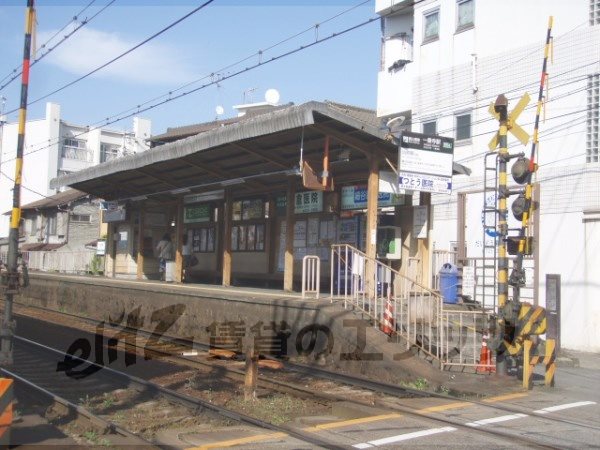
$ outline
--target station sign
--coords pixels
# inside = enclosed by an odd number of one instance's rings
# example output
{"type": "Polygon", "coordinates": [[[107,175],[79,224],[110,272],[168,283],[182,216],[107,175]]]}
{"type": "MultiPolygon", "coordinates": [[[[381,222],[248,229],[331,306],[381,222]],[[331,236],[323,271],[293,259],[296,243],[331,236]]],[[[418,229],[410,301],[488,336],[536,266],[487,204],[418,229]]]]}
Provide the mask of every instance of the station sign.
{"type": "MultiPolygon", "coordinates": [[[[358,186],[346,186],[342,188],[341,195],[341,210],[366,209],[367,207],[367,186],[356,185],[358,186]]],[[[402,205],[404,204],[404,196],[390,192],[378,192],[378,207],[384,207],[402,205]]]]}
{"type": "Polygon", "coordinates": [[[405,131],[401,135],[398,155],[399,179],[399,189],[440,193],[451,193],[454,149],[454,139],[446,137],[427,135],[405,131]]]}
{"type": "Polygon", "coordinates": [[[202,204],[200,205],[188,206],[184,207],[184,214],[183,223],[192,223],[209,222],[211,217],[211,204],[202,204]]]}

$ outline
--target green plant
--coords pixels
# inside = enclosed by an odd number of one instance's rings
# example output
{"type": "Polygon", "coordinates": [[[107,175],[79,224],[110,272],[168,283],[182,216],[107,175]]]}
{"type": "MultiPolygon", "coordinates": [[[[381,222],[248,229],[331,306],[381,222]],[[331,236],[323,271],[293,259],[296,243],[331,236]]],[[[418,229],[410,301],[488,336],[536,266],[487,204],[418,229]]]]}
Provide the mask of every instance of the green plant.
{"type": "Polygon", "coordinates": [[[100,445],[106,447],[112,447],[113,444],[107,439],[106,438],[102,438],[98,443],[100,445]]]}
{"type": "Polygon", "coordinates": [[[89,267],[89,272],[90,272],[94,275],[98,275],[102,273],[104,271],[102,258],[98,255],[94,255],[90,262],[89,267]]]}
{"type": "Polygon", "coordinates": [[[85,431],[82,436],[86,439],[92,443],[96,444],[98,440],[98,435],[96,431],[85,431]]]}
{"type": "Polygon", "coordinates": [[[428,386],[428,381],[424,378],[418,378],[414,383],[415,388],[418,390],[423,390],[427,388],[428,386]]]}
{"type": "Polygon", "coordinates": [[[104,397],[104,399],[101,405],[103,409],[106,409],[112,406],[115,402],[115,398],[109,395],[105,394],[104,397]]]}

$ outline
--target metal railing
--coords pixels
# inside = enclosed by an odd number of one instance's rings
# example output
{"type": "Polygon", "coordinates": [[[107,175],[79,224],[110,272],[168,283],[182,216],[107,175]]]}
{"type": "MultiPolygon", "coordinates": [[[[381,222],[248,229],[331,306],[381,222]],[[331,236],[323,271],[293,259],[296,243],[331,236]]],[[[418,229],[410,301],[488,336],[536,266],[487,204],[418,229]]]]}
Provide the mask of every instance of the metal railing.
{"type": "Polygon", "coordinates": [[[303,257],[302,274],[302,298],[306,298],[306,294],[315,294],[315,298],[318,299],[320,292],[320,258],[317,256],[311,255],[307,255],[303,257]]]}
{"type": "Polygon", "coordinates": [[[454,306],[445,306],[441,294],[426,287],[377,260],[370,258],[363,252],[347,244],[334,244],[331,251],[331,301],[338,300],[343,302],[344,308],[351,306],[366,315],[373,321],[373,325],[381,329],[384,319],[385,302],[391,302],[394,322],[392,335],[404,340],[407,348],[415,346],[426,355],[438,361],[442,370],[454,366],[470,367],[477,366],[482,334],[486,331],[488,316],[483,310],[464,310],[454,306]],[[372,270],[367,270],[368,264],[372,265],[372,270]]]}
{"type": "Polygon", "coordinates": [[[28,251],[22,252],[23,260],[27,263],[30,270],[36,270],[50,272],[54,272],[78,274],[87,273],[92,271],[92,260],[96,254],[94,249],[89,251],[68,252],[46,251],[28,251]]]}

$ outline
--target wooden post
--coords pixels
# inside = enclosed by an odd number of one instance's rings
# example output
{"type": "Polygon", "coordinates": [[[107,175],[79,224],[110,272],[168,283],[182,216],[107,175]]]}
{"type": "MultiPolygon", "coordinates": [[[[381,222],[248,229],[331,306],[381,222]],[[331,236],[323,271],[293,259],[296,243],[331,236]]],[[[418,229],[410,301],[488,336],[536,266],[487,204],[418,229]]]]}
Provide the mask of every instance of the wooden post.
{"type": "Polygon", "coordinates": [[[222,286],[231,286],[232,259],[231,250],[232,219],[232,196],[231,191],[225,189],[225,204],[223,210],[223,235],[222,239],[223,243],[222,270],[222,286]]]}
{"type": "Polygon", "coordinates": [[[268,200],[268,206],[269,216],[267,222],[265,234],[265,251],[268,256],[268,273],[271,274],[275,273],[277,260],[276,248],[276,244],[278,236],[275,235],[276,227],[276,220],[277,216],[276,209],[276,199],[274,196],[270,196],[268,200]]]}
{"type": "Polygon", "coordinates": [[[256,397],[256,390],[258,375],[258,362],[259,356],[254,345],[254,339],[250,339],[246,350],[245,373],[244,398],[246,402],[252,400],[256,397]]]}
{"type": "Polygon", "coordinates": [[[377,206],[379,186],[379,165],[376,156],[370,156],[370,170],[368,179],[367,196],[366,237],[366,247],[365,252],[369,259],[366,261],[365,274],[365,283],[367,296],[370,298],[376,298],[376,287],[374,282],[375,278],[375,265],[373,261],[376,257],[377,219],[378,208],[377,206]]]}
{"type": "Polygon", "coordinates": [[[181,283],[183,280],[183,257],[182,253],[183,233],[183,198],[180,198],[177,204],[176,225],[176,244],[175,267],[175,282],[181,283]]]}
{"type": "Polygon", "coordinates": [[[418,239],[418,253],[420,257],[421,267],[421,275],[422,273],[421,282],[427,287],[431,287],[430,265],[429,244],[432,226],[431,219],[431,194],[427,192],[420,192],[420,196],[419,205],[427,207],[427,237],[424,239],[418,239]]]}
{"type": "Polygon", "coordinates": [[[290,179],[288,182],[287,194],[286,213],[286,235],[284,265],[284,285],[283,287],[285,291],[293,291],[293,286],[294,264],[293,245],[295,218],[294,214],[295,206],[295,180],[290,179]]]}
{"type": "Polygon", "coordinates": [[[137,267],[136,276],[137,280],[142,280],[144,272],[144,259],[143,248],[144,238],[143,234],[144,230],[144,219],[145,215],[142,207],[139,211],[138,230],[138,240],[137,263],[137,267]]]}

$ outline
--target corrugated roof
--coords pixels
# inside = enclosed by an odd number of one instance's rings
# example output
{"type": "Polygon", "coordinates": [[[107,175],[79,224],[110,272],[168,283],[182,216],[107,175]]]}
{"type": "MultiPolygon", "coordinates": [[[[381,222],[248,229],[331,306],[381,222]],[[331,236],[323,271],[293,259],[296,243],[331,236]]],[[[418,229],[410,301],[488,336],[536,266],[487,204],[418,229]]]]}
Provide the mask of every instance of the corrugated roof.
{"type": "Polygon", "coordinates": [[[67,189],[67,190],[40,200],[24,205],[20,208],[23,210],[32,210],[39,209],[56,207],[66,205],[74,201],[87,196],[88,194],[84,193],[75,189],[67,189]]]}

